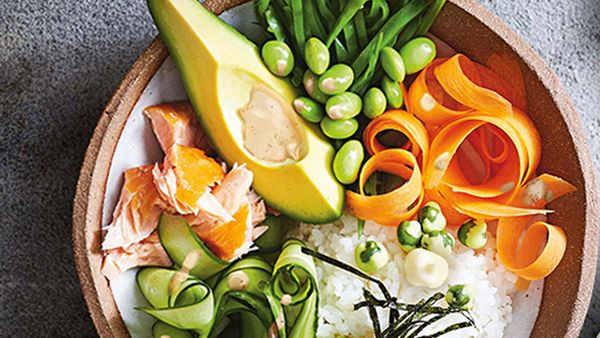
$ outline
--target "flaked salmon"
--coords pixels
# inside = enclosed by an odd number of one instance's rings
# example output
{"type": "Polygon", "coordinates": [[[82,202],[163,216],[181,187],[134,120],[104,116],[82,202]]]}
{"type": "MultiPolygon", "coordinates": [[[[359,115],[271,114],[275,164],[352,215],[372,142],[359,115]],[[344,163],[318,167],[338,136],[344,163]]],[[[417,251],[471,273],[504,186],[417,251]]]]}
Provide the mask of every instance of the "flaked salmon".
{"type": "Polygon", "coordinates": [[[114,211],[112,223],[107,227],[107,231],[102,244],[102,249],[106,250],[118,248],[126,248],[147,238],[156,229],[159,216],[163,209],[164,205],[154,184],[152,172],[152,165],[144,166],[127,170],[124,175],[124,182],[119,201],[114,211]]]}
{"type": "Polygon", "coordinates": [[[180,102],[166,103],[149,107],[144,110],[144,112],[151,122],[153,130],[159,142],[164,153],[167,154],[173,145],[178,144],[184,146],[195,147],[210,153],[211,147],[206,134],[201,127],[198,122],[193,109],[189,102],[180,102]]]}
{"type": "Polygon", "coordinates": [[[147,238],[137,243],[132,244],[125,248],[119,248],[106,251],[101,270],[104,276],[110,280],[114,280],[118,275],[127,270],[134,267],[145,266],[159,266],[170,267],[172,263],[167,254],[160,243],[156,230],[147,238]]]}

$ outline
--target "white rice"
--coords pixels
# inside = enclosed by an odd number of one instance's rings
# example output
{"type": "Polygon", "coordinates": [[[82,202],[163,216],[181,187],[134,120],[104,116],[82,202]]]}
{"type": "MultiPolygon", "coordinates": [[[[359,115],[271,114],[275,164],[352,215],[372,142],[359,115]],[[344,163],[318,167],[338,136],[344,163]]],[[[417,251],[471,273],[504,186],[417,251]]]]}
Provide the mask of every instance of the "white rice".
{"type": "MultiPolygon", "coordinates": [[[[357,244],[368,239],[376,239],[385,245],[390,254],[390,263],[375,275],[384,282],[392,294],[402,302],[414,303],[439,291],[445,293],[448,287],[455,284],[470,284],[475,293],[473,308],[471,312],[477,324],[477,328],[468,328],[452,332],[442,337],[502,337],[505,327],[512,319],[511,293],[515,292],[514,285],[517,277],[505,269],[496,258],[494,239],[490,238],[487,248],[479,254],[458,244],[454,253],[447,258],[450,272],[447,282],[438,289],[431,289],[412,286],[405,281],[403,266],[405,255],[396,242],[395,228],[380,226],[372,222],[367,222],[364,235],[359,241],[356,231],[357,227],[355,218],[345,215],[336,223],[324,225],[302,225],[290,235],[299,238],[318,251],[350,264],[354,265],[354,249],[357,244]]],[[[377,296],[382,297],[376,287],[340,269],[316,260],[320,294],[318,337],[372,337],[372,325],[366,309],[354,311],[353,305],[363,300],[362,288],[366,286],[377,296]]],[[[454,314],[443,319],[421,334],[433,333],[440,330],[451,324],[464,321],[464,317],[454,314]]],[[[387,312],[380,311],[379,318],[383,327],[387,327],[387,312]]],[[[448,306],[443,300],[437,304],[448,306]]]]}

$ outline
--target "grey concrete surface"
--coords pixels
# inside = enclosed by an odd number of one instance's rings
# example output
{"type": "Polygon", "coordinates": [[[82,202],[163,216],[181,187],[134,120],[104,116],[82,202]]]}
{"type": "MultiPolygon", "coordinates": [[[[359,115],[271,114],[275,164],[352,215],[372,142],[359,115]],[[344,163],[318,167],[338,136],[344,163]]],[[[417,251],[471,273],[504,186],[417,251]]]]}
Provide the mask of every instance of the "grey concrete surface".
{"type": "MultiPolygon", "coordinates": [[[[135,59],[156,33],[142,0],[117,1],[5,0],[0,2],[0,337],[92,337],[96,335],[82,298],[72,259],[70,223],[72,201],[80,164],[97,120],[110,95],[135,59]]],[[[600,163],[600,2],[596,0],[561,1],[557,0],[483,0],[483,3],[527,39],[558,74],[572,97],[586,124],[596,164],[600,163]]],[[[600,281],[596,281],[597,290],[581,337],[592,337],[600,331],[600,281]]]]}

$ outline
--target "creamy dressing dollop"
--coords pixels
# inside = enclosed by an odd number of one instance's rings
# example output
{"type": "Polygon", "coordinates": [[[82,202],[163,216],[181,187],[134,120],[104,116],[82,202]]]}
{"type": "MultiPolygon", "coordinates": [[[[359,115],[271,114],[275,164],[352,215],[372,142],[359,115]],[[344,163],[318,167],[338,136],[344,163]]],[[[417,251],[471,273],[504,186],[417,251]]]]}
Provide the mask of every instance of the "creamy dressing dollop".
{"type": "Polygon", "coordinates": [[[303,136],[299,122],[291,105],[286,103],[281,96],[265,85],[259,84],[253,87],[250,94],[250,98],[246,105],[239,110],[240,115],[243,122],[243,140],[245,149],[258,159],[273,162],[284,162],[289,160],[298,161],[302,156],[303,136]]]}

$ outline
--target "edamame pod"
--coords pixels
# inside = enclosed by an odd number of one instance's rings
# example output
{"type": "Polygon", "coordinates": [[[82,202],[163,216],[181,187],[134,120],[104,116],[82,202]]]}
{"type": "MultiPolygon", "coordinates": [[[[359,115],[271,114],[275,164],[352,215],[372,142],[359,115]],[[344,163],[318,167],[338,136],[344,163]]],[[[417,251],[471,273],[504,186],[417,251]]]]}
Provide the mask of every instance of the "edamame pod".
{"type": "Polygon", "coordinates": [[[418,72],[425,68],[436,56],[436,48],[435,44],[431,39],[424,37],[418,37],[406,43],[400,50],[400,54],[403,60],[405,68],[407,74],[413,74],[418,72]]]}
{"type": "Polygon", "coordinates": [[[319,89],[324,93],[328,95],[333,95],[340,94],[344,92],[351,86],[354,79],[354,75],[353,71],[351,67],[345,64],[337,64],[333,66],[319,77],[318,84],[319,89]]]}
{"type": "Polygon", "coordinates": [[[323,107],[315,101],[307,97],[297,97],[293,102],[294,108],[296,112],[309,122],[316,123],[320,122],[324,115],[323,107]]]}
{"type": "Polygon", "coordinates": [[[342,120],[352,118],[359,114],[362,108],[362,101],[360,97],[356,94],[351,92],[344,92],[344,93],[333,96],[328,99],[326,105],[326,111],[328,116],[333,120],[342,120]]]}
{"type": "Polygon", "coordinates": [[[387,100],[385,95],[382,90],[376,87],[371,88],[365,93],[363,101],[363,114],[368,118],[372,119],[384,113],[387,106],[387,100]]]}
{"type": "Polygon", "coordinates": [[[333,171],[336,178],[340,183],[348,185],[354,183],[358,176],[364,157],[364,149],[361,142],[357,140],[351,140],[347,142],[339,149],[334,158],[333,165],[333,171]]]}
{"type": "Polygon", "coordinates": [[[304,49],[304,55],[305,61],[310,70],[315,74],[320,75],[324,73],[329,66],[330,60],[330,54],[328,48],[320,39],[313,37],[306,42],[304,49]]]}
{"type": "Polygon", "coordinates": [[[306,70],[303,77],[303,84],[306,91],[311,98],[320,103],[325,104],[329,97],[329,96],[324,93],[319,89],[318,84],[318,78],[311,70],[306,70]]]}
{"type": "Polygon", "coordinates": [[[387,76],[384,76],[381,83],[382,89],[387,99],[388,105],[396,109],[401,107],[403,103],[403,94],[399,83],[393,80],[387,76]]]}
{"type": "Polygon", "coordinates": [[[263,45],[261,53],[263,61],[269,70],[274,74],[281,77],[285,77],[291,73],[294,67],[294,57],[292,52],[288,45],[281,41],[273,40],[267,42],[263,45]]]}
{"type": "Polygon", "coordinates": [[[399,82],[403,82],[405,78],[406,73],[404,64],[403,60],[401,56],[394,48],[390,47],[386,47],[382,49],[380,56],[381,61],[381,65],[387,75],[393,80],[399,82]]]}
{"type": "Polygon", "coordinates": [[[321,129],[326,136],[333,139],[345,139],[351,137],[358,129],[359,125],[357,120],[353,118],[345,120],[333,120],[326,116],[321,120],[320,125],[321,129]]]}

